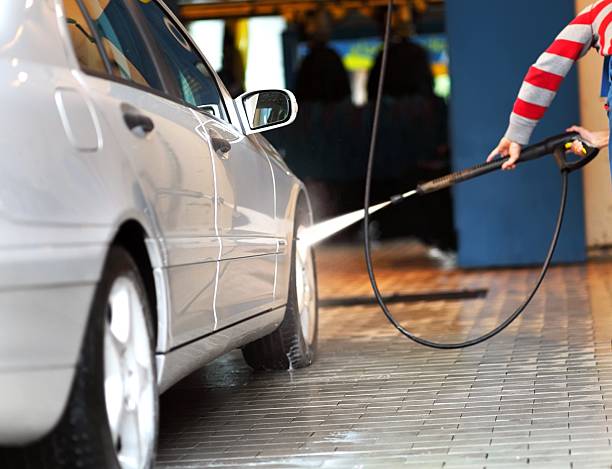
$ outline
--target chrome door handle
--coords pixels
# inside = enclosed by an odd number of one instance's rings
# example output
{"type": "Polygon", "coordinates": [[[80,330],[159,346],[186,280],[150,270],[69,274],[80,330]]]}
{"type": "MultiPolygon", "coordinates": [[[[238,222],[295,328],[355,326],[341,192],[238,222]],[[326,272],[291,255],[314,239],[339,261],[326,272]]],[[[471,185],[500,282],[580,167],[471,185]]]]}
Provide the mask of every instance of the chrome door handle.
{"type": "Polygon", "coordinates": [[[211,143],[214,151],[222,154],[226,154],[230,152],[232,147],[230,142],[222,138],[215,137],[211,137],[211,143]]]}
{"type": "Polygon", "coordinates": [[[131,105],[126,104],[122,104],[121,108],[123,115],[124,122],[130,131],[140,134],[147,134],[152,132],[155,127],[153,120],[139,111],[131,105]]]}

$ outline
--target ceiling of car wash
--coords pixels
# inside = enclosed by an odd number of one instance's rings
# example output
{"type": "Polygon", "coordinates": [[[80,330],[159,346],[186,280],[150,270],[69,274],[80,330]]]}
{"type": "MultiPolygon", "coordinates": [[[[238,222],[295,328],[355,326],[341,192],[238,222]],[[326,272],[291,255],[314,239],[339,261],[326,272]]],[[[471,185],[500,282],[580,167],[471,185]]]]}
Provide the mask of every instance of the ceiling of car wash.
{"type": "MultiPolygon", "coordinates": [[[[215,0],[181,0],[177,2],[180,15],[185,21],[210,18],[248,17],[274,15],[281,15],[291,19],[299,19],[300,16],[324,7],[340,18],[350,10],[360,10],[364,13],[368,13],[377,7],[385,6],[388,0],[339,0],[331,2],[324,0],[227,0],[223,1],[215,0]]],[[[423,12],[430,8],[440,7],[445,0],[395,0],[396,5],[423,12]]]]}

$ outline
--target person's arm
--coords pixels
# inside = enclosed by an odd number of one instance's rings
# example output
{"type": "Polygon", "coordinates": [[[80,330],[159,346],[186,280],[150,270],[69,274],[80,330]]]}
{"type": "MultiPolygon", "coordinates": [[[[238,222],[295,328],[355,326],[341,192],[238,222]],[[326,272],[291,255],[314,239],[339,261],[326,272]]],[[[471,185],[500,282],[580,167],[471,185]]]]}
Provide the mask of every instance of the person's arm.
{"type": "Polygon", "coordinates": [[[509,127],[497,147],[491,153],[488,162],[498,155],[510,158],[504,165],[504,169],[514,169],[523,146],[529,143],[532,133],[552,102],[563,80],[577,60],[588,52],[591,47],[600,48],[600,42],[605,44],[603,37],[612,20],[612,0],[600,0],[584,10],[560,33],[552,44],[529,70],[525,78],[511,114],[509,127]]]}

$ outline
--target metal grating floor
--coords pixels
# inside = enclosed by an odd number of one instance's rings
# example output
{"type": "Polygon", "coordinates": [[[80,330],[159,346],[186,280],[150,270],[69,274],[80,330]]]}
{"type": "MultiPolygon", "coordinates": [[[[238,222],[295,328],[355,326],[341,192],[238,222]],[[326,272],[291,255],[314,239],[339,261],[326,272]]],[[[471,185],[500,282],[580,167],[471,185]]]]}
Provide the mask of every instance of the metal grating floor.
{"type": "MultiPolygon", "coordinates": [[[[240,467],[361,468],[455,468],[541,467],[560,468],[612,467],[612,449],[609,419],[612,415],[612,263],[594,263],[588,265],[554,268],[529,310],[507,332],[485,345],[462,351],[441,352],[424,349],[400,338],[374,306],[322,310],[319,358],[310,369],[281,373],[255,374],[244,364],[239,353],[230,354],[184,380],[162,398],[162,424],[158,463],[159,468],[240,467]]],[[[514,308],[538,272],[528,270],[482,272],[440,271],[433,268],[416,245],[401,243],[378,249],[377,268],[383,290],[389,294],[410,294],[429,289],[489,289],[488,298],[460,302],[444,301],[393,306],[401,318],[420,334],[443,340],[458,340],[489,330],[514,308]]],[[[359,248],[326,248],[319,253],[321,298],[368,295],[368,285],[359,248]]]]}

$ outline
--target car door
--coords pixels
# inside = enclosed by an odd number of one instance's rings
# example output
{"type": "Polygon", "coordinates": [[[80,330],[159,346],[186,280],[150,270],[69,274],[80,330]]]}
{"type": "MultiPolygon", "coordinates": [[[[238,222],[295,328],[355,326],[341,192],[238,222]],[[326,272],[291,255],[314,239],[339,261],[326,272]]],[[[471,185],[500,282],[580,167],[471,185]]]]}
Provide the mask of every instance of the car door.
{"type": "Polygon", "coordinates": [[[221,324],[228,324],[242,320],[270,308],[273,302],[277,269],[277,254],[285,241],[278,238],[276,233],[274,180],[270,162],[250,138],[246,138],[233,129],[211,121],[208,126],[209,135],[232,142],[225,154],[216,153],[217,182],[219,201],[218,207],[219,213],[218,224],[222,242],[222,255],[219,274],[219,289],[217,296],[216,308],[221,324]]]}
{"type": "Polygon", "coordinates": [[[120,143],[133,171],[138,177],[143,194],[134,196],[144,198],[147,208],[158,227],[165,250],[171,313],[167,342],[168,349],[212,332],[217,324],[213,302],[217,276],[217,262],[221,247],[215,221],[215,190],[213,164],[208,136],[197,127],[196,112],[180,102],[178,94],[165,76],[144,34],[135,19],[133,3],[120,0],[81,0],[88,13],[88,18],[78,17],[78,8],[74,0],[66,0],[67,8],[69,28],[77,50],[95,40],[106,64],[107,74],[89,73],[83,77],[84,85],[112,129],[114,139],[120,143]]]}
{"type": "Polygon", "coordinates": [[[165,60],[181,91],[184,101],[200,110],[197,114],[199,130],[207,134],[213,150],[212,157],[215,170],[217,197],[216,211],[218,232],[222,243],[217,290],[215,298],[215,311],[218,319],[217,328],[223,328],[266,310],[271,306],[274,296],[276,257],[280,242],[275,235],[275,199],[273,174],[270,162],[250,138],[245,137],[241,130],[224,118],[222,92],[216,76],[180,25],[176,23],[170,14],[155,1],[136,3],[156,42],[163,51],[165,60]]]}

